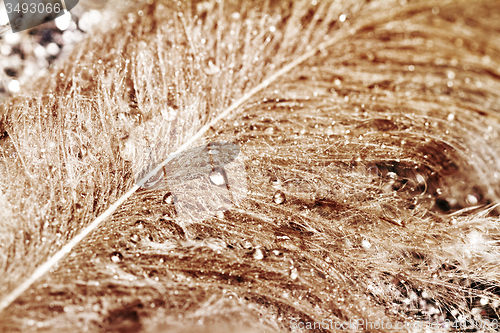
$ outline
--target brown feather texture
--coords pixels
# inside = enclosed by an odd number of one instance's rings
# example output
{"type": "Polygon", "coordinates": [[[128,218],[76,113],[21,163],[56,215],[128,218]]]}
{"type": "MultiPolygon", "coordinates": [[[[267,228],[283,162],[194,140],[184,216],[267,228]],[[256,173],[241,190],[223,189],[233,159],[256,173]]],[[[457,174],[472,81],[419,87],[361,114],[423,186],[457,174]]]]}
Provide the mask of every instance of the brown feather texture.
{"type": "Polygon", "coordinates": [[[135,3],[110,1],[103,11],[104,21],[63,60],[3,104],[0,148],[0,332],[335,332],[343,328],[354,331],[392,331],[398,326],[418,333],[432,325],[432,331],[497,331],[500,318],[500,140],[500,2],[491,0],[404,1],[172,1],[153,0],[135,3]]]}

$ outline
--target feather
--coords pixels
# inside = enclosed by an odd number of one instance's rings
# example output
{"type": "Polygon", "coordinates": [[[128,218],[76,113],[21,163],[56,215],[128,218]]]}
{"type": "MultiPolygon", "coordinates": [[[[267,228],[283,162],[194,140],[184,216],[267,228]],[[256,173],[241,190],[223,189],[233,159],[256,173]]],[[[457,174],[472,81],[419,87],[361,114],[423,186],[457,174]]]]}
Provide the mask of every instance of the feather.
{"type": "MultiPolygon", "coordinates": [[[[181,331],[218,328],[229,331],[287,331],[302,323],[363,323],[411,321],[422,323],[469,316],[481,323],[498,318],[498,220],[494,204],[499,198],[497,172],[500,167],[498,105],[500,89],[498,54],[500,47],[489,34],[498,35],[498,5],[491,1],[457,2],[441,5],[432,1],[395,3],[382,1],[197,2],[147,2],[130,6],[130,12],[108,22],[74,50],[69,59],[52,68],[48,82],[39,81],[6,104],[5,128],[9,136],[2,138],[0,200],[3,204],[0,246],[0,331],[68,330],[128,332],[181,331]],[[209,163],[205,148],[219,141],[238,148],[238,153],[217,165],[209,163]],[[210,171],[217,171],[222,180],[210,181],[210,171]]],[[[322,330],[336,330],[328,324],[322,330]]]]}

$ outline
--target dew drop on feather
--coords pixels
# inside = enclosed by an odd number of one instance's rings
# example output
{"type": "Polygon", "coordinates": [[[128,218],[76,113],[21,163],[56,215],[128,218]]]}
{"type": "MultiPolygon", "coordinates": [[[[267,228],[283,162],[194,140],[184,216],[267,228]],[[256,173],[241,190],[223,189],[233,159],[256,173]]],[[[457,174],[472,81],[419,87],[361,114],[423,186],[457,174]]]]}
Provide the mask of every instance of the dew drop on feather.
{"type": "Polygon", "coordinates": [[[134,234],[134,233],[130,235],[130,241],[133,243],[139,243],[141,239],[140,235],[138,234],[134,234]]]}
{"type": "Polygon", "coordinates": [[[141,229],[145,229],[145,222],[141,220],[137,220],[134,225],[135,228],[143,230],[141,229]]]}
{"type": "Polygon", "coordinates": [[[226,218],[225,217],[225,212],[226,210],[222,208],[219,208],[216,212],[215,214],[217,218],[222,219],[226,218]]]}
{"type": "Polygon", "coordinates": [[[256,260],[262,260],[264,257],[263,253],[261,249],[256,249],[253,255],[253,258],[256,260]]]}
{"type": "Polygon", "coordinates": [[[284,203],[286,199],[285,194],[281,191],[277,191],[274,193],[273,200],[276,204],[282,204],[284,203]]]}
{"type": "Polygon", "coordinates": [[[478,204],[478,200],[474,195],[470,194],[468,194],[466,199],[467,203],[471,205],[475,205],[478,204]]]}
{"type": "Polygon", "coordinates": [[[171,205],[175,203],[176,201],[176,197],[173,193],[169,192],[165,194],[162,201],[163,201],[164,204],[171,205]]]}
{"type": "Polygon", "coordinates": [[[114,251],[116,252],[111,253],[110,257],[111,261],[114,261],[112,262],[117,263],[123,261],[123,256],[120,252],[114,251]]]}
{"type": "Polygon", "coordinates": [[[281,183],[279,179],[275,175],[271,175],[270,178],[270,182],[272,186],[276,187],[280,185],[281,183]]]}
{"type": "Polygon", "coordinates": [[[393,179],[397,179],[397,174],[394,172],[388,172],[387,175],[388,178],[393,179]]]}
{"type": "Polygon", "coordinates": [[[220,168],[216,168],[210,172],[209,177],[211,183],[217,186],[222,186],[226,184],[226,177],[224,169],[220,168]]]}

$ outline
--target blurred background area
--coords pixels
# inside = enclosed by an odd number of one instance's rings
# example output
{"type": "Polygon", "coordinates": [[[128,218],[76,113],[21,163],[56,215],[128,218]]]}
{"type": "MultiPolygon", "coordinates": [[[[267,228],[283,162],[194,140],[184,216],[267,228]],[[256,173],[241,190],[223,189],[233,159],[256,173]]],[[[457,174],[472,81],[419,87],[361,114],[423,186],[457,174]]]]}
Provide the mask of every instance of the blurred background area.
{"type": "MultiPolygon", "coordinates": [[[[9,29],[0,35],[0,103],[13,94],[17,93],[27,81],[44,75],[50,67],[56,60],[66,57],[77,43],[83,39],[103,18],[103,10],[107,5],[107,0],[80,0],[77,6],[69,12],[55,20],[25,31],[14,33],[9,29]]],[[[9,23],[4,1],[0,0],[0,26],[8,27],[9,23]]]]}

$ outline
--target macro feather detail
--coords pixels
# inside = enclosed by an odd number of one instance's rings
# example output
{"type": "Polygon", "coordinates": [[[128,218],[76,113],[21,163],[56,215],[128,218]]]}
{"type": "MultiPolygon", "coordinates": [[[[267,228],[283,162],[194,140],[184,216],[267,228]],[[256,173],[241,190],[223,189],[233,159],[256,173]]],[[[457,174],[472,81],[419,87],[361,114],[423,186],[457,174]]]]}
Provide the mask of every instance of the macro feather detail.
{"type": "MultiPolygon", "coordinates": [[[[110,214],[0,314],[0,332],[76,330],[93,332],[224,331],[270,332],[295,330],[295,323],[348,322],[352,320],[416,323],[455,321],[466,318],[480,325],[499,319],[500,304],[498,211],[500,166],[499,120],[500,102],[499,24],[500,6],[493,1],[440,1],[369,1],[143,2],[120,9],[121,17],[105,23],[44,77],[4,104],[3,126],[8,135],[1,138],[0,301],[102,214],[110,214]],[[165,188],[134,189],[139,175],[174,154],[213,142],[231,142],[240,147],[238,177],[245,180],[228,191],[240,191],[232,207],[202,220],[181,220],[177,198],[167,202],[164,198],[171,190],[168,175],[165,188]]],[[[317,331],[336,331],[328,324],[317,331]]],[[[192,199],[199,198],[194,187],[192,199]]]]}

